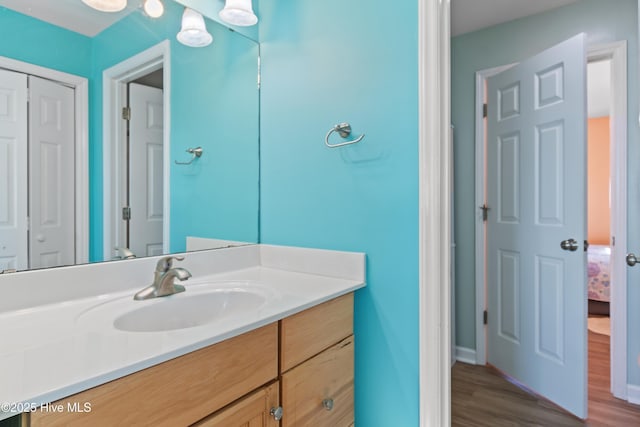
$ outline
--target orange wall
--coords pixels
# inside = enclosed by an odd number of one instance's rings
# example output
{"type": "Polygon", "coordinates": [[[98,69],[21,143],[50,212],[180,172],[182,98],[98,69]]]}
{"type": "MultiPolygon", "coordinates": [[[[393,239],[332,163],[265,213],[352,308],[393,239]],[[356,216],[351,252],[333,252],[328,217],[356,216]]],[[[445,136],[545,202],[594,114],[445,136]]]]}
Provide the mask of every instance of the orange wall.
{"type": "Polygon", "coordinates": [[[588,119],[588,241],[592,244],[601,244],[608,245],[610,240],[609,178],[610,174],[610,151],[609,128],[609,117],[588,119]]]}

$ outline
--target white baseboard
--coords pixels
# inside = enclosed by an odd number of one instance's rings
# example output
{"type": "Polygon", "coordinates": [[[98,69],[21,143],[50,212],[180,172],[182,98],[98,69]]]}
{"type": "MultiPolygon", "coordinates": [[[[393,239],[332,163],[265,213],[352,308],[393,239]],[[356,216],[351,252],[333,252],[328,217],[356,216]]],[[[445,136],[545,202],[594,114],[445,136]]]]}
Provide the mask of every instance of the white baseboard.
{"type": "Polygon", "coordinates": [[[456,360],[465,363],[472,364],[476,364],[476,351],[473,349],[463,347],[459,346],[456,346],[456,360]]]}
{"type": "Polygon", "coordinates": [[[640,386],[634,385],[629,385],[628,383],[627,388],[627,400],[628,402],[633,404],[640,405],[640,386]]]}

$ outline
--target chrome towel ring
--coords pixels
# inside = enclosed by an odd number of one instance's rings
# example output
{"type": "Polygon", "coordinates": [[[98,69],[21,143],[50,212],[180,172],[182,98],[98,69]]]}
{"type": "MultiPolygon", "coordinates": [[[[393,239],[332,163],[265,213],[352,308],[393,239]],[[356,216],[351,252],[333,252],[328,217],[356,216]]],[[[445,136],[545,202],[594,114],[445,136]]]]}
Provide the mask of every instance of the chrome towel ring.
{"type": "Polygon", "coordinates": [[[190,161],[186,162],[180,162],[176,160],[175,159],[175,164],[180,165],[190,165],[197,158],[201,157],[203,153],[203,149],[201,147],[198,147],[194,148],[190,148],[185,151],[193,155],[190,161]]]}
{"type": "Polygon", "coordinates": [[[357,139],[340,143],[330,144],[329,142],[329,138],[332,133],[337,132],[342,138],[346,138],[350,135],[352,131],[351,127],[349,123],[341,123],[336,125],[326,134],[325,141],[325,145],[330,148],[334,148],[354,144],[360,142],[364,138],[365,134],[363,134],[357,138],[357,139]]]}

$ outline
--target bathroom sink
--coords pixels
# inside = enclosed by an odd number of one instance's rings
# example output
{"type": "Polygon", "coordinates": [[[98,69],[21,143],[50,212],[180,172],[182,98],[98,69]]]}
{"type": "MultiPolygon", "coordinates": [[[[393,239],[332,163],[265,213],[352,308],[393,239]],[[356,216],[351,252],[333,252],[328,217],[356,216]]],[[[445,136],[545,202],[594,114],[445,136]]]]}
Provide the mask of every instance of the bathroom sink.
{"type": "Polygon", "coordinates": [[[238,318],[242,316],[251,317],[280,297],[267,287],[247,281],[226,281],[221,282],[195,283],[187,287],[186,292],[140,301],[133,300],[133,293],[128,292],[114,298],[106,296],[101,302],[89,307],[76,317],[76,324],[85,330],[98,331],[115,330],[125,332],[157,332],[185,330],[202,326],[218,321],[238,318]]]}
{"type": "Polygon", "coordinates": [[[240,289],[221,289],[202,293],[186,293],[134,303],[142,305],[115,318],[113,324],[116,329],[132,332],[152,332],[182,329],[200,326],[220,319],[243,314],[257,309],[266,302],[266,297],[255,291],[240,289]]]}

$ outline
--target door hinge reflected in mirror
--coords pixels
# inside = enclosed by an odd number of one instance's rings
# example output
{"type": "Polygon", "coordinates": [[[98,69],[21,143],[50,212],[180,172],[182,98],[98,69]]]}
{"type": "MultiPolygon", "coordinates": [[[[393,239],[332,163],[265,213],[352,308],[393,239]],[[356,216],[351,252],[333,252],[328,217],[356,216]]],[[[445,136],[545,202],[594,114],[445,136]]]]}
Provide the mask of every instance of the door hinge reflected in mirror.
{"type": "Polygon", "coordinates": [[[483,118],[489,117],[488,116],[488,104],[484,103],[486,104],[483,104],[483,118]]]}
{"type": "Polygon", "coordinates": [[[122,117],[123,119],[128,121],[131,120],[131,108],[129,107],[123,107],[122,110],[122,117]]]}
{"type": "Polygon", "coordinates": [[[487,325],[488,323],[488,311],[486,310],[484,310],[483,315],[483,324],[487,325]]]}
{"type": "Polygon", "coordinates": [[[131,208],[127,206],[122,208],[122,219],[126,221],[130,220],[131,218],[131,208]]]}
{"type": "Polygon", "coordinates": [[[482,211],[482,218],[483,222],[486,222],[488,219],[488,210],[490,209],[487,205],[486,203],[479,207],[482,211]]]}

